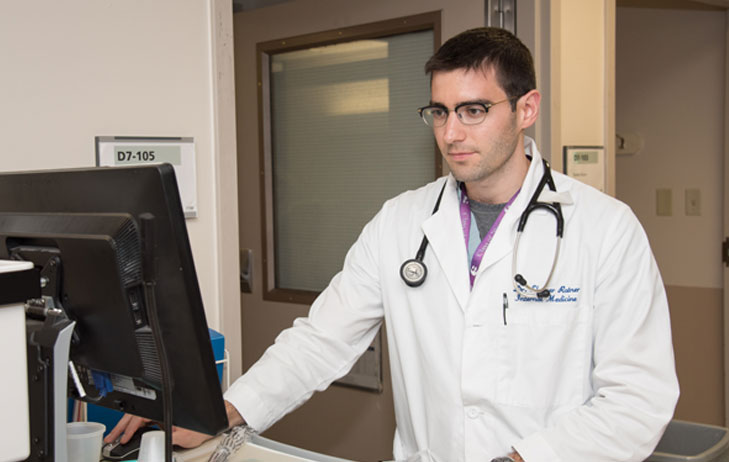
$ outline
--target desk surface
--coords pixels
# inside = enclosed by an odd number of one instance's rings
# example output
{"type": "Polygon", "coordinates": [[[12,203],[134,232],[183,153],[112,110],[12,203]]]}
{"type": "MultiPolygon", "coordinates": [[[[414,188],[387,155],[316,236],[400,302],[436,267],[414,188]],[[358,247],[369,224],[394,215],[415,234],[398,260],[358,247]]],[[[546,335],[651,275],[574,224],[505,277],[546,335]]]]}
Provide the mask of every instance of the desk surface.
{"type": "MultiPolygon", "coordinates": [[[[351,461],[309,451],[281,443],[258,436],[253,436],[238,452],[230,457],[229,462],[353,462],[351,461]]],[[[222,437],[216,437],[197,448],[176,453],[177,462],[207,462],[209,457],[220,441],[222,437]]]]}

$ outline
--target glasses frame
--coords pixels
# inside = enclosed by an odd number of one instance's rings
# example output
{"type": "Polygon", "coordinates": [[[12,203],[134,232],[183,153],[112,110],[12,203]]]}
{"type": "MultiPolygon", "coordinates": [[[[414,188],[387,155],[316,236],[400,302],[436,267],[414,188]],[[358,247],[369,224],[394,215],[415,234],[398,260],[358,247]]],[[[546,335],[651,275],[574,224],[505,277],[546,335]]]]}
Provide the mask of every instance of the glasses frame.
{"type": "Polygon", "coordinates": [[[480,101],[468,101],[457,104],[452,110],[441,104],[430,104],[417,109],[419,115],[426,125],[432,128],[438,128],[443,126],[446,124],[451,112],[456,113],[459,121],[464,125],[469,126],[478,125],[484,121],[491,107],[505,102],[514,100],[520,97],[512,97],[491,103],[487,103],[480,101]],[[481,106],[484,110],[484,118],[478,121],[479,122],[469,123],[465,122],[461,113],[459,113],[459,109],[466,106],[472,106],[474,105],[481,106]],[[431,108],[438,108],[446,111],[446,116],[441,124],[436,124],[434,120],[432,125],[428,123],[424,114],[424,111],[431,108]]]}

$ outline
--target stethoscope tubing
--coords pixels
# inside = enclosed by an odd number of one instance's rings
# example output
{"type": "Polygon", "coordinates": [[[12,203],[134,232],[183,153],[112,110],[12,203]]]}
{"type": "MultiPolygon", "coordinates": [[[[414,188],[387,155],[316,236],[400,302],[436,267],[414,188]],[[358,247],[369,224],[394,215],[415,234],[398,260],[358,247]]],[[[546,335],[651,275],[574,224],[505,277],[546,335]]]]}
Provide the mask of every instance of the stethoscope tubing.
{"type": "MultiPolygon", "coordinates": [[[[407,260],[400,266],[400,273],[401,277],[406,284],[411,287],[416,287],[421,286],[427,276],[427,267],[424,262],[425,253],[429,242],[426,235],[424,235],[418,250],[414,259],[407,260]]],[[[440,203],[448,181],[446,180],[440,192],[433,210],[431,216],[433,215],[438,211],[440,203]]]]}
{"type": "MultiPolygon", "coordinates": [[[[556,202],[548,203],[539,201],[539,197],[546,184],[552,192],[557,190],[552,178],[548,161],[543,158],[543,175],[527,206],[520,216],[512,257],[512,281],[515,289],[522,293],[535,293],[539,299],[549,297],[548,285],[554,272],[559,255],[564,228],[564,220],[560,203],[556,202]],[[516,272],[518,248],[521,237],[529,216],[533,211],[540,208],[545,209],[555,216],[557,241],[550,271],[543,285],[538,288],[530,287],[524,277],[516,272]]],[[[417,287],[423,284],[427,275],[427,268],[424,262],[425,254],[429,242],[426,235],[424,235],[415,257],[407,260],[401,265],[400,270],[401,277],[406,284],[411,287],[417,287]]],[[[447,184],[447,180],[440,191],[431,216],[438,211],[447,184]]]]}
{"type": "Polygon", "coordinates": [[[544,189],[545,185],[551,190],[556,192],[556,187],[552,178],[550,166],[547,160],[543,158],[543,165],[544,171],[541,179],[527,206],[521,215],[519,220],[512,257],[512,282],[515,289],[522,293],[532,293],[541,299],[549,297],[550,293],[547,288],[554,272],[558,258],[564,229],[564,220],[560,203],[556,202],[548,203],[539,201],[539,197],[544,189]],[[517,266],[518,250],[520,240],[530,214],[537,209],[544,209],[553,214],[556,220],[556,233],[557,241],[551,267],[547,277],[544,283],[541,287],[530,287],[523,275],[517,272],[516,268],[517,266]]]}
{"type": "Polygon", "coordinates": [[[514,250],[512,254],[512,280],[514,288],[518,291],[524,293],[531,292],[536,294],[540,298],[545,298],[549,296],[549,292],[547,288],[556,267],[562,239],[562,237],[558,235],[551,267],[548,275],[542,287],[538,288],[529,287],[525,278],[521,274],[516,273],[517,257],[517,251],[520,239],[522,235],[522,231],[518,231],[515,239],[514,250]]]}

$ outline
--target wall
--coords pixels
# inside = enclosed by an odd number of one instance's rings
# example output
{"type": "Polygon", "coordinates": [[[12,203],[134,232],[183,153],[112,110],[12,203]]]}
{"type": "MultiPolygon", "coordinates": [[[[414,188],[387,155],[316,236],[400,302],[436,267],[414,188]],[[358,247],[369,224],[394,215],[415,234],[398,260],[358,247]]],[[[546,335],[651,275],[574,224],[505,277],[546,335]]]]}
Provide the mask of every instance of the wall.
{"type": "Polygon", "coordinates": [[[617,133],[639,133],[644,141],[644,147],[638,154],[617,157],[617,196],[632,207],[646,229],[667,288],[671,310],[678,372],[682,391],[676,414],[678,418],[724,425],[723,392],[722,317],[722,266],[720,253],[722,234],[725,20],[724,11],[677,9],[622,8],[617,13],[617,133]],[[673,216],[656,216],[656,191],[659,187],[671,189],[673,197],[673,216]],[[697,188],[701,193],[701,216],[686,216],[684,194],[687,188],[697,188]]]}
{"type": "Polygon", "coordinates": [[[209,325],[224,333],[234,354],[239,351],[237,260],[237,197],[225,193],[235,187],[235,160],[234,108],[232,103],[232,8],[230,0],[159,0],[155,2],[115,0],[98,1],[69,0],[62,2],[4,2],[0,22],[0,137],[3,141],[2,171],[91,166],[95,164],[94,136],[99,135],[160,136],[195,137],[196,156],[198,217],[187,221],[188,228],[209,325]],[[229,312],[222,313],[222,305],[230,308],[229,312]]]}

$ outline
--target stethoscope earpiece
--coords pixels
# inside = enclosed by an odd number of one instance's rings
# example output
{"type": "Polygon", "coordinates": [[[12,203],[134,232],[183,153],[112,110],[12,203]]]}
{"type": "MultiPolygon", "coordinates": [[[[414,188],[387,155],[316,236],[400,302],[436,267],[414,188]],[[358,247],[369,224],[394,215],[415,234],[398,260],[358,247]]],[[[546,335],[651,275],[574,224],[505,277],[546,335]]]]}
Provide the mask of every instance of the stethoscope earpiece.
{"type": "MultiPolygon", "coordinates": [[[[520,274],[516,274],[514,277],[515,282],[522,287],[528,287],[526,279],[520,274]]],[[[544,288],[544,289],[535,293],[539,299],[546,299],[551,295],[549,289],[544,288]]]]}

